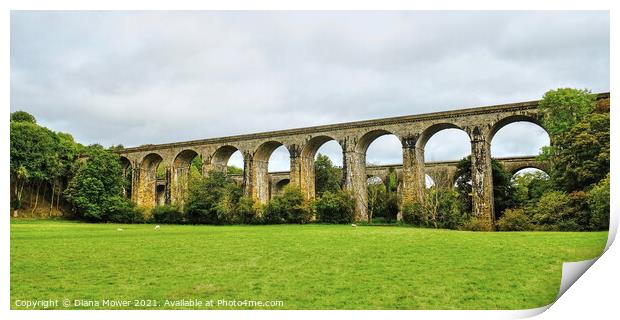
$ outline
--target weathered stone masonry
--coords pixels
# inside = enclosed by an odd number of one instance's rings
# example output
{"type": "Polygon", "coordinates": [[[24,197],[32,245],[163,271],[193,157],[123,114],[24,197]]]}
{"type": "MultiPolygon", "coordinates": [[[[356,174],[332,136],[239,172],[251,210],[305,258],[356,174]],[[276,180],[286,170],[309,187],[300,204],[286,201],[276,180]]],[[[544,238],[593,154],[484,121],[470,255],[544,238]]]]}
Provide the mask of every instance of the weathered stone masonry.
{"type": "MultiPolygon", "coordinates": [[[[132,169],[132,188],[131,197],[138,205],[148,208],[154,206],[158,200],[156,170],[161,163],[166,169],[166,178],[163,184],[163,201],[167,203],[179,203],[187,187],[187,176],[192,158],[201,156],[203,163],[203,174],[216,170],[225,170],[229,158],[238,149],[244,156],[243,186],[245,195],[251,196],[258,201],[265,203],[274,191],[268,168],[268,160],[274,150],[283,145],[289,150],[291,170],[287,178],[290,184],[299,187],[306,198],[311,199],[315,197],[313,159],[320,146],[331,140],[337,141],[343,149],[343,185],[353,194],[356,201],[356,218],[363,221],[367,216],[367,187],[366,149],[375,139],[385,134],[393,134],[401,140],[403,151],[402,180],[401,191],[403,202],[421,201],[425,184],[425,174],[432,171],[424,161],[424,149],[427,141],[436,133],[444,129],[455,128],[465,131],[470,138],[472,156],[473,213],[486,222],[491,230],[495,217],[493,203],[490,147],[491,141],[496,132],[507,124],[520,121],[539,123],[537,101],[523,102],[424,114],[319,126],[156,145],[147,145],[118,151],[126,165],[125,170],[132,169]]],[[[609,93],[598,94],[598,99],[609,100],[609,93]]]]}

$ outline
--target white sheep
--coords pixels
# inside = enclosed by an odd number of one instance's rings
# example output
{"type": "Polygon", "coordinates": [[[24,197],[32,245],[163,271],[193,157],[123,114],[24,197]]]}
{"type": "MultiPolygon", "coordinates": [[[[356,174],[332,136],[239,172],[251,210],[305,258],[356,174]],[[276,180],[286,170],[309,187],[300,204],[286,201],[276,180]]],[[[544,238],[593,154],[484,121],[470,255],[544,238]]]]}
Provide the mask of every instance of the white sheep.
{"type": "Polygon", "coordinates": [[[160,229],[160,225],[156,225],[154,229],[156,230],[154,231],[159,231],[160,229]]]}
{"type": "Polygon", "coordinates": [[[354,228],[355,228],[358,226],[355,224],[350,225],[354,228]]]}

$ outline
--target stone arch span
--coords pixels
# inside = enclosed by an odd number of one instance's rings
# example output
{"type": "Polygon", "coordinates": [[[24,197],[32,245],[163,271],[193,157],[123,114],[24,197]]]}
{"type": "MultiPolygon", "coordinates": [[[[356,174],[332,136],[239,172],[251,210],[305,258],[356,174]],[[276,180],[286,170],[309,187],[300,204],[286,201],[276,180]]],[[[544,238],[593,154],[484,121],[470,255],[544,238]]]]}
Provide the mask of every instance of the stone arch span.
{"type": "MultiPolygon", "coordinates": [[[[319,149],[328,142],[337,140],[330,136],[326,135],[319,135],[308,140],[303,147],[297,160],[299,167],[299,185],[305,199],[314,199],[316,195],[315,173],[314,164],[315,157],[319,149]]],[[[291,171],[293,171],[293,167],[291,167],[291,171]]],[[[338,143],[342,147],[342,146],[338,143]]]]}
{"type": "Polygon", "coordinates": [[[252,197],[261,203],[265,203],[269,200],[270,194],[269,185],[269,173],[268,171],[269,159],[272,153],[278,148],[284,145],[281,141],[270,140],[259,145],[254,152],[252,159],[252,173],[253,179],[251,179],[254,185],[251,185],[252,197]]]}
{"type": "Polygon", "coordinates": [[[175,157],[172,163],[171,176],[170,198],[172,203],[177,203],[182,209],[186,198],[189,184],[190,172],[193,160],[197,157],[201,157],[197,151],[193,149],[186,149],[179,152],[175,157]]]}
{"type": "Polygon", "coordinates": [[[346,176],[344,186],[352,192],[356,206],[356,220],[368,220],[368,197],[367,180],[366,153],[371,143],[381,136],[390,135],[394,135],[400,140],[401,138],[394,132],[384,129],[375,129],[366,132],[358,138],[353,148],[345,151],[343,162],[343,171],[346,176]]]}

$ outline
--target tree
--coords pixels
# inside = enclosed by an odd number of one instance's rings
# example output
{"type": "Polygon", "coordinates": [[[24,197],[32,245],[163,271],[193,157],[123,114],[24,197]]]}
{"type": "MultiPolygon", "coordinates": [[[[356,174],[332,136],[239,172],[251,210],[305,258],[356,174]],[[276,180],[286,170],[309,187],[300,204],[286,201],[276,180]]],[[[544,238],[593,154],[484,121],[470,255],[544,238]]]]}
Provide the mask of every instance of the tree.
{"type": "Polygon", "coordinates": [[[605,178],[598,182],[587,194],[587,201],[590,212],[591,210],[590,228],[593,230],[605,230],[609,229],[610,211],[610,175],[608,174],[605,178]]]}
{"type": "Polygon", "coordinates": [[[242,194],[241,188],[236,185],[226,173],[218,171],[210,171],[207,177],[200,177],[190,180],[188,198],[186,204],[186,215],[190,223],[199,224],[220,224],[229,223],[234,219],[230,216],[235,213],[232,206],[237,203],[242,194]]]}
{"type": "MultiPolygon", "coordinates": [[[[505,209],[514,207],[515,203],[513,196],[513,192],[511,184],[511,174],[505,170],[500,162],[496,159],[492,159],[493,193],[496,219],[499,219],[505,209]]],[[[456,174],[456,189],[459,194],[459,198],[463,206],[463,212],[472,212],[471,156],[468,156],[459,161],[456,174]]]]}
{"type": "MultiPolygon", "coordinates": [[[[48,184],[62,174],[63,165],[59,151],[59,137],[49,129],[39,126],[32,122],[26,121],[12,121],[10,124],[10,172],[13,190],[13,204],[15,209],[21,207],[24,187],[28,188],[31,194],[35,194],[34,204],[31,204],[33,214],[36,209],[39,202],[39,195],[42,187],[46,188],[48,184]]],[[[45,195],[45,188],[43,192],[45,195]]]]}
{"type": "Polygon", "coordinates": [[[513,193],[513,197],[516,207],[524,208],[527,212],[533,206],[544,193],[552,188],[552,184],[548,175],[541,171],[535,171],[516,175],[512,178],[511,182],[513,193]]]}
{"type": "Polygon", "coordinates": [[[228,174],[243,174],[243,169],[235,166],[229,165],[228,167],[227,165],[227,170],[228,174]]]}
{"type": "Polygon", "coordinates": [[[36,118],[32,115],[24,111],[16,111],[12,113],[11,112],[10,121],[13,122],[24,122],[34,124],[36,124],[36,118]]]}
{"type": "Polygon", "coordinates": [[[377,183],[369,183],[367,187],[368,192],[368,221],[372,222],[373,217],[378,216],[383,216],[383,214],[386,210],[386,188],[380,179],[377,183]]]}
{"type": "Polygon", "coordinates": [[[562,88],[546,92],[539,104],[539,109],[541,116],[543,125],[548,132],[552,136],[565,132],[583,119],[594,110],[596,102],[596,97],[588,90],[584,89],[582,90],[570,88],[562,88]]]}
{"type": "Polygon", "coordinates": [[[314,200],[313,207],[317,216],[317,220],[323,223],[349,223],[353,222],[355,205],[353,197],[348,193],[344,191],[338,191],[334,192],[326,191],[320,197],[314,200]]]}
{"type": "Polygon", "coordinates": [[[595,113],[576,124],[565,132],[553,136],[549,160],[551,164],[551,176],[556,187],[567,192],[582,190],[604,178],[609,171],[610,161],[610,118],[608,113],[599,114],[595,113]]]}
{"type": "Polygon", "coordinates": [[[331,160],[325,155],[319,153],[314,163],[315,177],[315,186],[317,195],[321,196],[320,195],[327,191],[334,192],[341,190],[341,185],[342,170],[334,166],[331,160]]]}
{"type": "Polygon", "coordinates": [[[118,155],[98,145],[91,145],[85,149],[85,157],[83,161],[78,160],[78,168],[68,187],[65,191],[66,198],[74,207],[77,217],[96,222],[105,221],[114,221],[119,222],[123,221],[132,222],[136,220],[134,216],[138,213],[128,200],[122,197],[123,187],[125,182],[122,173],[122,169],[118,155]]]}

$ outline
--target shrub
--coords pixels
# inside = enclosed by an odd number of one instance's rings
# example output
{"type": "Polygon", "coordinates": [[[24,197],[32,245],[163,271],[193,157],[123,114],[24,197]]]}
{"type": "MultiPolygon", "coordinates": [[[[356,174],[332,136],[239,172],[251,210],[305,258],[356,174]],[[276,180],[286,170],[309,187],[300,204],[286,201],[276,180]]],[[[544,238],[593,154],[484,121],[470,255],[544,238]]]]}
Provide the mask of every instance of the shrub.
{"type": "Polygon", "coordinates": [[[260,217],[258,207],[255,203],[252,198],[243,196],[239,200],[237,206],[237,214],[239,218],[239,222],[242,223],[251,224],[260,223],[260,217]]]}
{"type": "Polygon", "coordinates": [[[558,230],[565,229],[574,223],[569,222],[573,217],[574,213],[574,209],[570,206],[571,198],[566,192],[552,190],[554,191],[549,191],[542,195],[534,208],[533,222],[540,226],[544,230],[558,230]]]}
{"type": "Polygon", "coordinates": [[[114,197],[110,197],[106,199],[106,203],[104,206],[104,215],[107,221],[118,223],[144,223],[144,212],[132,202],[128,199],[118,196],[114,197]]]}
{"type": "Polygon", "coordinates": [[[527,215],[523,209],[506,209],[503,215],[497,222],[497,229],[500,231],[528,231],[533,229],[530,219],[527,215]]]}
{"type": "Polygon", "coordinates": [[[265,223],[271,224],[290,223],[308,223],[311,219],[311,212],[308,207],[299,188],[287,186],[282,194],[274,197],[271,199],[265,208],[262,220],[265,223]]]}
{"type": "Polygon", "coordinates": [[[462,230],[473,231],[489,231],[490,227],[487,221],[474,216],[467,220],[465,222],[461,228],[462,230]]]}
{"type": "Polygon", "coordinates": [[[427,223],[423,207],[419,202],[414,202],[412,203],[407,203],[403,205],[402,213],[403,217],[403,222],[413,225],[419,226],[423,226],[427,225],[427,223]]]}
{"type": "Polygon", "coordinates": [[[405,223],[411,224],[422,227],[446,228],[453,229],[459,228],[463,224],[465,217],[461,210],[461,204],[459,201],[459,194],[452,190],[433,187],[425,191],[424,204],[414,203],[403,206],[403,219],[405,223]]]}
{"type": "Polygon", "coordinates": [[[182,212],[175,206],[167,205],[162,206],[158,206],[153,208],[151,212],[153,221],[157,223],[168,224],[180,224],[184,222],[184,217],[182,212]]]}
{"type": "Polygon", "coordinates": [[[316,211],[317,220],[324,223],[350,223],[354,221],[355,208],[355,204],[353,199],[349,193],[342,191],[331,192],[326,190],[319,198],[315,199],[313,206],[315,213],[316,211]]]}
{"type": "Polygon", "coordinates": [[[590,228],[593,230],[609,230],[610,208],[610,175],[608,174],[605,178],[598,182],[587,194],[587,201],[589,209],[591,213],[590,224],[590,228]]]}
{"type": "Polygon", "coordinates": [[[191,223],[198,224],[217,224],[230,223],[235,220],[234,213],[234,205],[241,196],[242,192],[240,187],[235,184],[225,173],[217,171],[210,171],[207,178],[200,178],[190,181],[189,193],[186,205],[186,214],[187,218],[191,223]]]}

